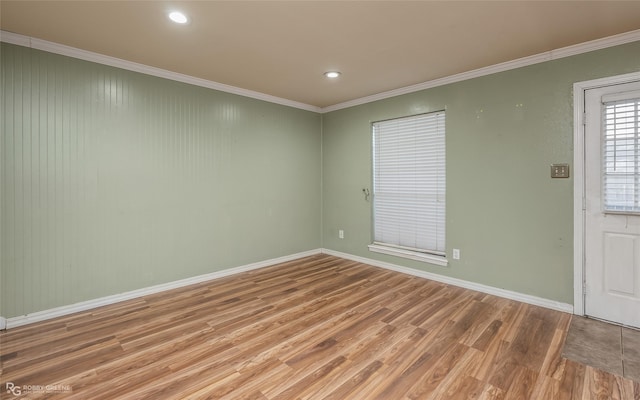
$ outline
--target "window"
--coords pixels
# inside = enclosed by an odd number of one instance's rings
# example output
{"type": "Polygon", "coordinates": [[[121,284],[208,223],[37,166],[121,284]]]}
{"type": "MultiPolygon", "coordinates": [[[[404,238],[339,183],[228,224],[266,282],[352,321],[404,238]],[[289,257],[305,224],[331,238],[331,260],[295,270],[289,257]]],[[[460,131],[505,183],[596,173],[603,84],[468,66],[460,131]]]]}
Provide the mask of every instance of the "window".
{"type": "Polygon", "coordinates": [[[374,243],[369,246],[370,250],[443,265],[447,265],[445,254],[445,111],[431,113],[373,123],[373,183],[374,243]]]}
{"type": "Polygon", "coordinates": [[[636,92],[605,96],[603,100],[604,139],[603,154],[604,170],[603,183],[604,207],[605,212],[640,213],[640,93],[636,92]]]}

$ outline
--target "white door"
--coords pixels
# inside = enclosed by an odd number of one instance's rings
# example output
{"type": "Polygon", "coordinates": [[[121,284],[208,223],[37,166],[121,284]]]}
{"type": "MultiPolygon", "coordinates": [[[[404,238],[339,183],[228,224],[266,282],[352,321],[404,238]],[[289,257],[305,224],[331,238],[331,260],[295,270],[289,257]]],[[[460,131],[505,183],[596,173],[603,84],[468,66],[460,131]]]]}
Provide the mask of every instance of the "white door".
{"type": "Polygon", "coordinates": [[[586,90],[585,97],[586,124],[585,129],[585,229],[584,257],[585,267],[585,314],[594,317],[630,326],[640,327],[640,82],[586,90]]]}

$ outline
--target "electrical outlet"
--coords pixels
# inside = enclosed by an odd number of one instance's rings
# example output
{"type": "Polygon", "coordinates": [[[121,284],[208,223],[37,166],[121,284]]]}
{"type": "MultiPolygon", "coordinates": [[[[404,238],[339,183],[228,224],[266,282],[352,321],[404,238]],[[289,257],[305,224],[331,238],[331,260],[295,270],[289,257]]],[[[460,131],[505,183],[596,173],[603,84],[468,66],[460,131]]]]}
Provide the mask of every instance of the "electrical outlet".
{"type": "Polygon", "coordinates": [[[453,259],[458,260],[460,259],[460,250],[458,249],[453,249],[453,259]]]}
{"type": "Polygon", "coordinates": [[[344,239],[344,230],[340,229],[338,232],[338,236],[340,239],[344,239]]]}

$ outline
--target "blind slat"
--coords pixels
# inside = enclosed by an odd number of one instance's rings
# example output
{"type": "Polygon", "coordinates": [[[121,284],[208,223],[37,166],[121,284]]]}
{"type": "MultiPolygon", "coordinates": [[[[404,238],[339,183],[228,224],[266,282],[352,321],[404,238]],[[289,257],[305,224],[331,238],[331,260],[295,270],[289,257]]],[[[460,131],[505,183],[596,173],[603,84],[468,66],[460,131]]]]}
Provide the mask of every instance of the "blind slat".
{"type": "Polygon", "coordinates": [[[640,98],[628,98],[628,93],[627,96],[616,95],[603,98],[604,104],[603,111],[605,122],[604,126],[603,161],[603,200],[605,211],[640,213],[640,98]]]}
{"type": "Polygon", "coordinates": [[[441,255],[445,252],[445,113],[439,112],[373,123],[374,193],[374,238],[375,242],[404,248],[430,252],[441,255]]]}

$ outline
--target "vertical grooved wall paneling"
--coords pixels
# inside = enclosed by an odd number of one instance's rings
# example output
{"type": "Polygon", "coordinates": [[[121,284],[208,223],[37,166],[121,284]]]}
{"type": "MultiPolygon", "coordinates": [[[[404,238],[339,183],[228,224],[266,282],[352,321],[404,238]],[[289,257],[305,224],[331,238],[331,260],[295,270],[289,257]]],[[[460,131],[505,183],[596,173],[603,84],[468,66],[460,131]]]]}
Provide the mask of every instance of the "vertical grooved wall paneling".
{"type": "Polygon", "coordinates": [[[320,118],[318,114],[3,43],[1,58],[2,99],[1,252],[1,283],[0,316],[11,317],[141,288],[320,247],[320,118]]]}

